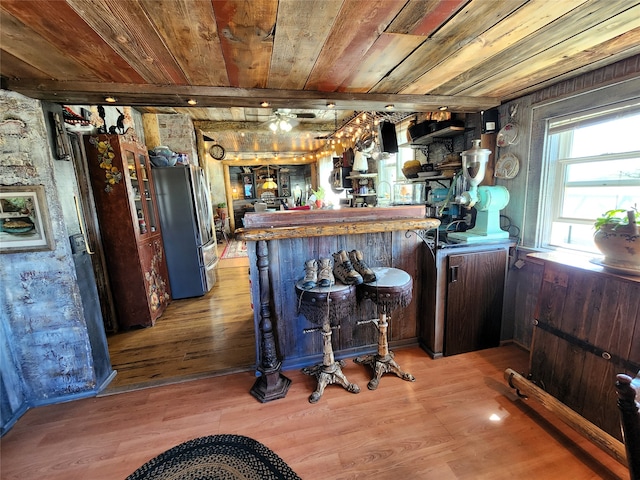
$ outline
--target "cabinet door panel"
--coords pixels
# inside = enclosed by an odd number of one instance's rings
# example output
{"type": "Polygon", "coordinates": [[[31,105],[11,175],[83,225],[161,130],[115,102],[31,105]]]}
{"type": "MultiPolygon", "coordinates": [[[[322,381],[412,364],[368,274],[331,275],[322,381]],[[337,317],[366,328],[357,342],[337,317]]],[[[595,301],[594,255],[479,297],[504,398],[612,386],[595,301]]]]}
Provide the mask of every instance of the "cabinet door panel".
{"type": "Polygon", "coordinates": [[[448,256],[448,279],[444,355],[451,355],[498,346],[500,341],[500,333],[507,252],[503,250],[491,251],[448,256]]]}
{"type": "Polygon", "coordinates": [[[150,316],[153,322],[160,316],[170,301],[170,294],[167,279],[168,277],[165,264],[163,247],[161,237],[158,234],[139,245],[139,253],[150,316]]]}

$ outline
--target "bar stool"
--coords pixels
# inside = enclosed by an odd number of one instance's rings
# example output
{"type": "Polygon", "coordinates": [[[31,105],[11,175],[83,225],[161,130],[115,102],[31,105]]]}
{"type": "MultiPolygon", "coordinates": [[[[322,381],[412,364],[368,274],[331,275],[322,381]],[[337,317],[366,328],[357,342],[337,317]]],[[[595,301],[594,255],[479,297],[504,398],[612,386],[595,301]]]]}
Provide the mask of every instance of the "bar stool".
{"type": "Polygon", "coordinates": [[[322,396],[326,386],[334,383],[341,386],[351,393],[359,393],[360,389],[357,384],[350,383],[342,372],[342,368],[347,363],[343,360],[336,362],[334,356],[332,345],[332,329],[338,329],[339,325],[331,326],[332,322],[350,315],[355,311],[356,299],[356,287],[340,284],[335,284],[329,287],[316,287],[309,289],[304,289],[302,285],[305,280],[301,280],[296,283],[296,292],[299,303],[299,312],[305,316],[309,321],[320,326],[304,329],[304,334],[318,331],[322,331],[323,341],[323,363],[301,369],[304,374],[317,377],[317,389],[309,396],[309,403],[317,403],[322,396]]]}
{"type": "Polygon", "coordinates": [[[359,285],[361,299],[369,299],[377,305],[379,315],[378,319],[359,321],[358,324],[373,323],[377,326],[379,332],[378,339],[378,353],[360,356],[354,359],[355,364],[368,365],[373,369],[373,377],[368,384],[369,390],[375,390],[378,386],[380,379],[384,373],[393,373],[404,380],[409,381],[415,381],[414,376],[403,371],[394,359],[394,353],[389,351],[387,334],[388,324],[392,311],[399,307],[407,307],[412,300],[412,278],[408,273],[400,269],[383,267],[372,268],[376,276],[376,281],[359,285]]]}

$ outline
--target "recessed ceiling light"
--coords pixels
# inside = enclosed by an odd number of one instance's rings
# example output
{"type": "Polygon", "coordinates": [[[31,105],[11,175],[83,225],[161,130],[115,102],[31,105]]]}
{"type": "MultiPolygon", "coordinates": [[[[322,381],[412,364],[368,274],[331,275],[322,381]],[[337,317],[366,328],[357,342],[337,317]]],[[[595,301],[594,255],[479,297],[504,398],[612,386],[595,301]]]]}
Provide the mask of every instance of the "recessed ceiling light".
{"type": "Polygon", "coordinates": [[[190,99],[186,102],[190,105],[196,105],[197,103],[198,102],[194,99],[190,99]]]}
{"type": "Polygon", "coordinates": [[[392,110],[396,107],[392,104],[389,104],[385,106],[385,109],[388,110],[392,110]]]}
{"type": "Polygon", "coordinates": [[[270,106],[270,103],[266,101],[262,101],[260,105],[265,108],[270,106]]]}
{"type": "Polygon", "coordinates": [[[105,101],[109,103],[114,103],[118,100],[114,97],[112,96],[107,96],[106,98],[105,96],[105,101]]]}
{"type": "Polygon", "coordinates": [[[446,106],[443,106],[439,107],[440,112],[441,111],[444,111],[448,109],[448,107],[446,106]]]}
{"type": "Polygon", "coordinates": [[[335,103],[331,102],[326,104],[327,108],[332,109],[336,107],[335,103]]]}

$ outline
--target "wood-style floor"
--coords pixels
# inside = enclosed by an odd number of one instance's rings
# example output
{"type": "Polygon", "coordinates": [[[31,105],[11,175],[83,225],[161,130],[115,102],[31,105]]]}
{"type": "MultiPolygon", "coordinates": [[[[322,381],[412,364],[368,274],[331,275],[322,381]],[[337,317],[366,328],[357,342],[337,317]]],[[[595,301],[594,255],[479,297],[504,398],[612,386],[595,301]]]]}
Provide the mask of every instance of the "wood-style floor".
{"type": "Polygon", "coordinates": [[[527,373],[528,353],[514,345],[433,360],[417,347],[395,350],[397,362],[416,377],[414,384],[386,374],[375,392],[366,388],[371,372],[349,360],[343,370],[348,379],[361,387],[361,393],[353,394],[336,385],[329,385],[318,404],[309,404],[308,397],[315,387],[315,379],[296,371],[283,372],[293,381],[285,398],[261,405],[249,392],[254,382],[255,348],[246,259],[221,260],[217,286],[204,298],[174,301],[154,327],[112,336],[109,340],[111,358],[118,375],[106,391],[107,395],[34,409],[27,412],[1,440],[0,479],[81,480],[122,479],[151,458],[180,443],[201,436],[225,433],[247,435],[269,446],[305,480],[350,479],[492,479],[627,479],[626,469],[559,421],[541,406],[517,398],[502,378],[506,367],[527,373]]]}
{"type": "MultiPolygon", "coordinates": [[[[256,363],[254,327],[249,289],[248,262],[246,258],[220,259],[217,271],[218,275],[216,284],[209,293],[202,297],[176,300],[172,301],[153,327],[123,332],[108,337],[109,351],[112,365],[117,374],[103,394],[110,394],[128,390],[253,369],[256,363]]],[[[224,251],[224,245],[219,245],[219,255],[224,251]]]]}
{"type": "Polygon", "coordinates": [[[433,360],[417,347],[395,350],[397,362],[416,377],[414,384],[386,374],[375,392],[366,388],[370,372],[349,360],[343,373],[362,388],[360,394],[353,394],[336,385],[329,385],[317,405],[306,400],[315,387],[315,379],[296,371],[283,372],[293,381],[285,398],[262,404],[248,393],[256,377],[250,371],[43,407],[28,411],[2,439],[1,479],[93,480],[122,479],[151,458],[184,441],[206,435],[229,433],[250,436],[271,448],[305,480],[350,479],[433,479],[437,480],[466,479],[508,480],[519,479],[628,479],[626,469],[571,430],[537,404],[518,399],[502,378],[506,367],[525,372],[529,355],[514,345],[433,360]]]}

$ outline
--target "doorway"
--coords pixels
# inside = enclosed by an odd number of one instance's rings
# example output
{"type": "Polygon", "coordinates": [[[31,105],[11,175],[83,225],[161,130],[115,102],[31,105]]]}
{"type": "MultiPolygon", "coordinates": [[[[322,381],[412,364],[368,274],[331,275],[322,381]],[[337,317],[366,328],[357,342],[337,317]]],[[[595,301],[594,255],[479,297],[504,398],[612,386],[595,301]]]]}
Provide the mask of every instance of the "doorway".
{"type": "MultiPolygon", "coordinates": [[[[74,195],[65,195],[64,200],[68,205],[64,209],[69,211],[67,227],[71,234],[82,230],[92,251],[93,281],[98,291],[100,311],[96,316],[96,325],[102,339],[106,336],[103,348],[106,369],[117,372],[101,395],[204,377],[249,370],[256,366],[253,315],[249,293],[248,258],[221,260],[217,268],[218,278],[216,284],[207,295],[197,298],[174,300],[152,328],[118,331],[106,266],[107,260],[102,252],[100,230],[95,210],[89,178],[86,170],[87,162],[81,133],[68,132],[72,153],[72,162],[64,162],[67,170],[60,170],[60,176],[67,178],[69,169],[75,172],[73,191],[78,202],[78,210],[74,208],[74,195]]],[[[225,245],[218,245],[220,253],[225,245]]]]}
{"type": "MultiPolygon", "coordinates": [[[[217,282],[205,296],[172,301],[153,327],[132,330],[109,335],[108,340],[112,365],[117,374],[102,396],[126,391],[251,370],[255,369],[256,361],[253,311],[251,307],[250,289],[248,271],[248,258],[220,259],[217,269],[217,282]]],[[[218,244],[219,252],[224,248],[225,244],[218,244]]]]}

